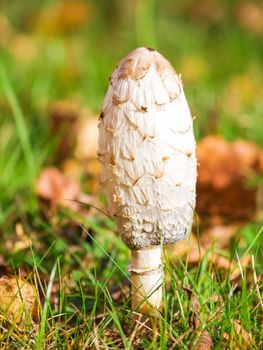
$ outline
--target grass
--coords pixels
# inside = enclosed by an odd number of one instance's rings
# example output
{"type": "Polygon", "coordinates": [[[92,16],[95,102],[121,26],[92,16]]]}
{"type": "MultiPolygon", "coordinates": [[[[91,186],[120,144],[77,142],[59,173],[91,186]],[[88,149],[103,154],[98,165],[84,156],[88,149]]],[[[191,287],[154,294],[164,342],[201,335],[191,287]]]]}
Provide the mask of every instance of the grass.
{"type": "MultiPolygon", "coordinates": [[[[136,17],[131,16],[129,5],[123,4],[120,15],[112,21],[107,14],[107,5],[104,1],[88,2],[93,9],[87,23],[82,23],[77,30],[61,30],[62,22],[48,30],[33,21],[52,1],[47,1],[45,5],[28,0],[25,13],[18,1],[3,3],[1,15],[10,19],[11,37],[1,43],[0,60],[0,259],[12,272],[19,271],[39,290],[42,308],[39,322],[25,326],[22,330],[3,316],[0,320],[0,349],[134,349],[189,349],[206,330],[212,338],[215,349],[260,349],[262,345],[262,303],[260,299],[262,263],[262,250],[260,244],[262,228],[260,222],[253,220],[238,231],[227,250],[216,251],[213,246],[208,248],[205,255],[193,264],[186,258],[175,257],[174,250],[166,252],[165,267],[166,285],[163,311],[147,330],[131,324],[129,281],[126,268],[129,262],[129,251],[116,235],[113,222],[98,212],[91,211],[88,217],[60,209],[52,220],[46,220],[34,190],[37,177],[44,166],[51,164],[56,142],[51,137],[47,119],[47,106],[54,101],[67,98],[98,112],[108,83],[107,78],[120,58],[137,45],[156,46],[185,76],[185,89],[193,114],[197,116],[195,131],[198,139],[209,133],[218,133],[229,139],[244,138],[262,145],[262,95],[263,77],[261,68],[263,55],[261,37],[244,29],[233,14],[236,7],[226,0],[222,6],[223,16],[221,20],[210,23],[199,18],[190,11],[193,1],[179,2],[176,8],[171,1],[150,0],[135,9],[136,17]],[[237,278],[231,280],[231,271],[220,267],[210,258],[215,253],[232,261],[240,272],[237,278]],[[26,238],[31,240],[31,245],[22,249],[15,249],[15,242],[20,240],[16,233],[16,223],[22,223],[26,238]],[[70,220],[78,221],[79,227],[75,226],[74,237],[67,231],[70,220]],[[243,267],[240,262],[245,255],[250,255],[253,263],[243,267]],[[25,35],[23,44],[28,49],[17,51],[21,33],[25,35]],[[200,322],[194,328],[191,322],[197,317],[200,322]]],[[[117,1],[111,5],[118,9],[117,1]]]]}
{"type": "MultiPolygon", "coordinates": [[[[76,253],[70,243],[63,239],[64,245],[58,251],[57,240],[62,238],[55,233],[51,235],[54,242],[42,260],[38,262],[34,251],[29,249],[25,253],[28,258],[28,265],[32,264],[31,280],[36,276],[39,288],[43,290],[41,322],[37,331],[28,326],[23,333],[13,324],[11,333],[7,331],[8,327],[4,322],[1,327],[1,343],[3,349],[17,348],[52,349],[64,348],[75,349],[86,349],[99,347],[133,349],[133,342],[142,348],[157,349],[177,348],[188,349],[190,344],[197,340],[201,332],[207,330],[213,339],[216,349],[228,348],[234,349],[238,346],[242,348],[250,348],[252,341],[255,349],[260,349],[261,330],[258,323],[261,316],[260,303],[255,282],[246,283],[251,270],[243,269],[241,278],[230,282],[231,271],[223,271],[218,269],[209,258],[210,248],[196,266],[188,265],[186,260],[176,259],[167,252],[165,268],[166,282],[163,313],[158,316],[157,327],[146,331],[134,328],[130,323],[130,295],[124,292],[123,282],[127,279],[126,268],[128,251],[112,234],[106,235],[96,230],[96,240],[89,246],[79,241],[80,250],[76,253]],[[193,312],[193,304],[188,295],[188,289],[196,296],[198,303],[197,312],[200,322],[194,333],[188,321],[193,312]],[[117,283],[124,294],[116,300],[112,300],[113,288],[117,283]],[[237,332],[236,326],[239,322],[245,335],[237,332]],[[230,340],[226,339],[226,334],[230,335],[230,340]],[[120,259],[115,258],[124,256],[120,259]]],[[[248,248],[257,262],[260,230],[255,236],[254,228],[250,233],[255,237],[248,248]]],[[[240,260],[242,259],[239,248],[235,247],[240,260]]],[[[13,257],[9,257],[10,261],[14,262],[13,257]]],[[[237,267],[238,260],[234,259],[237,267]]],[[[257,274],[256,267],[253,272],[257,274]]]]}

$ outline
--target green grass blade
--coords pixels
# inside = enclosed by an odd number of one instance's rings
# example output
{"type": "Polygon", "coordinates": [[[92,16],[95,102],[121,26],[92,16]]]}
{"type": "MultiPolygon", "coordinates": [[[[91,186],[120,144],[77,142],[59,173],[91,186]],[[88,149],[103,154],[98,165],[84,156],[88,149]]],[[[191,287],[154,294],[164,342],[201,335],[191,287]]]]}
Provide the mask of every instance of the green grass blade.
{"type": "Polygon", "coordinates": [[[29,136],[27,128],[22,111],[20,107],[13,88],[7,74],[4,66],[2,62],[0,62],[0,83],[7,99],[13,114],[15,124],[17,132],[21,145],[27,165],[31,180],[35,179],[34,178],[35,172],[35,163],[32,148],[30,143],[29,136]]]}

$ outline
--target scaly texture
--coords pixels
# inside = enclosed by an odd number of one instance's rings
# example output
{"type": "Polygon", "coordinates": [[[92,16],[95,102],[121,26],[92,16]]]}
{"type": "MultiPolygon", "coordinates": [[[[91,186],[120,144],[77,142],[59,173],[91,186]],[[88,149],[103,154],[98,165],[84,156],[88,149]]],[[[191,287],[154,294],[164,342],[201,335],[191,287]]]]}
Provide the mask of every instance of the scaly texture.
{"type": "Polygon", "coordinates": [[[102,164],[101,182],[108,201],[108,211],[116,219],[119,231],[123,240],[130,249],[143,249],[153,245],[172,243],[185,238],[191,228],[195,199],[196,171],[195,141],[193,131],[192,119],[180,79],[169,62],[155,50],[144,48],[138,48],[130,53],[121,61],[112,74],[109,87],[103,105],[99,125],[99,141],[98,156],[102,164]]]}

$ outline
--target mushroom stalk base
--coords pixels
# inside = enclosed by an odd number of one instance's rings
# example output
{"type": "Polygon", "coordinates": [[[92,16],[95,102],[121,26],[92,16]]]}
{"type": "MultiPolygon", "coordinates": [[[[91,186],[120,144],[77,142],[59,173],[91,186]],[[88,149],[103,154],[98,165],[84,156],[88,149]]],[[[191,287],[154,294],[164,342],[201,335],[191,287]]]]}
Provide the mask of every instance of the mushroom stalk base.
{"type": "Polygon", "coordinates": [[[131,255],[132,259],[128,270],[131,272],[132,288],[132,308],[144,314],[151,315],[158,315],[157,311],[162,305],[162,284],[163,276],[162,257],[161,255],[162,251],[161,246],[156,246],[146,249],[132,251],[131,255]]]}

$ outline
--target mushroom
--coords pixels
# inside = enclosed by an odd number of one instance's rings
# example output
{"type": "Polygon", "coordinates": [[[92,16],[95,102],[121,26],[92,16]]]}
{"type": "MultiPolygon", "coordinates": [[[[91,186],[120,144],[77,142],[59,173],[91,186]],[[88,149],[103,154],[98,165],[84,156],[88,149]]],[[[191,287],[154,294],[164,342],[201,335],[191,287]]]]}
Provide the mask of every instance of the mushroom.
{"type": "Polygon", "coordinates": [[[126,56],[116,67],[110,79],[110,84],[103,105],[99,121],[99,139],[98,156],[102,165],[101,182],[107,199],[109,214],[115,218],[121,238],[131,251],[131,263],[130,268],[132,282],[132,308],[147,314],[156,314],[162,303],[162,283],[163,277],[162,246],[185,239],[191,230],[196,194],[196,148],[191,114],[184,94],[181,80],[169,62],[155,50],[150,48],[137,48],[126,56]]]}

